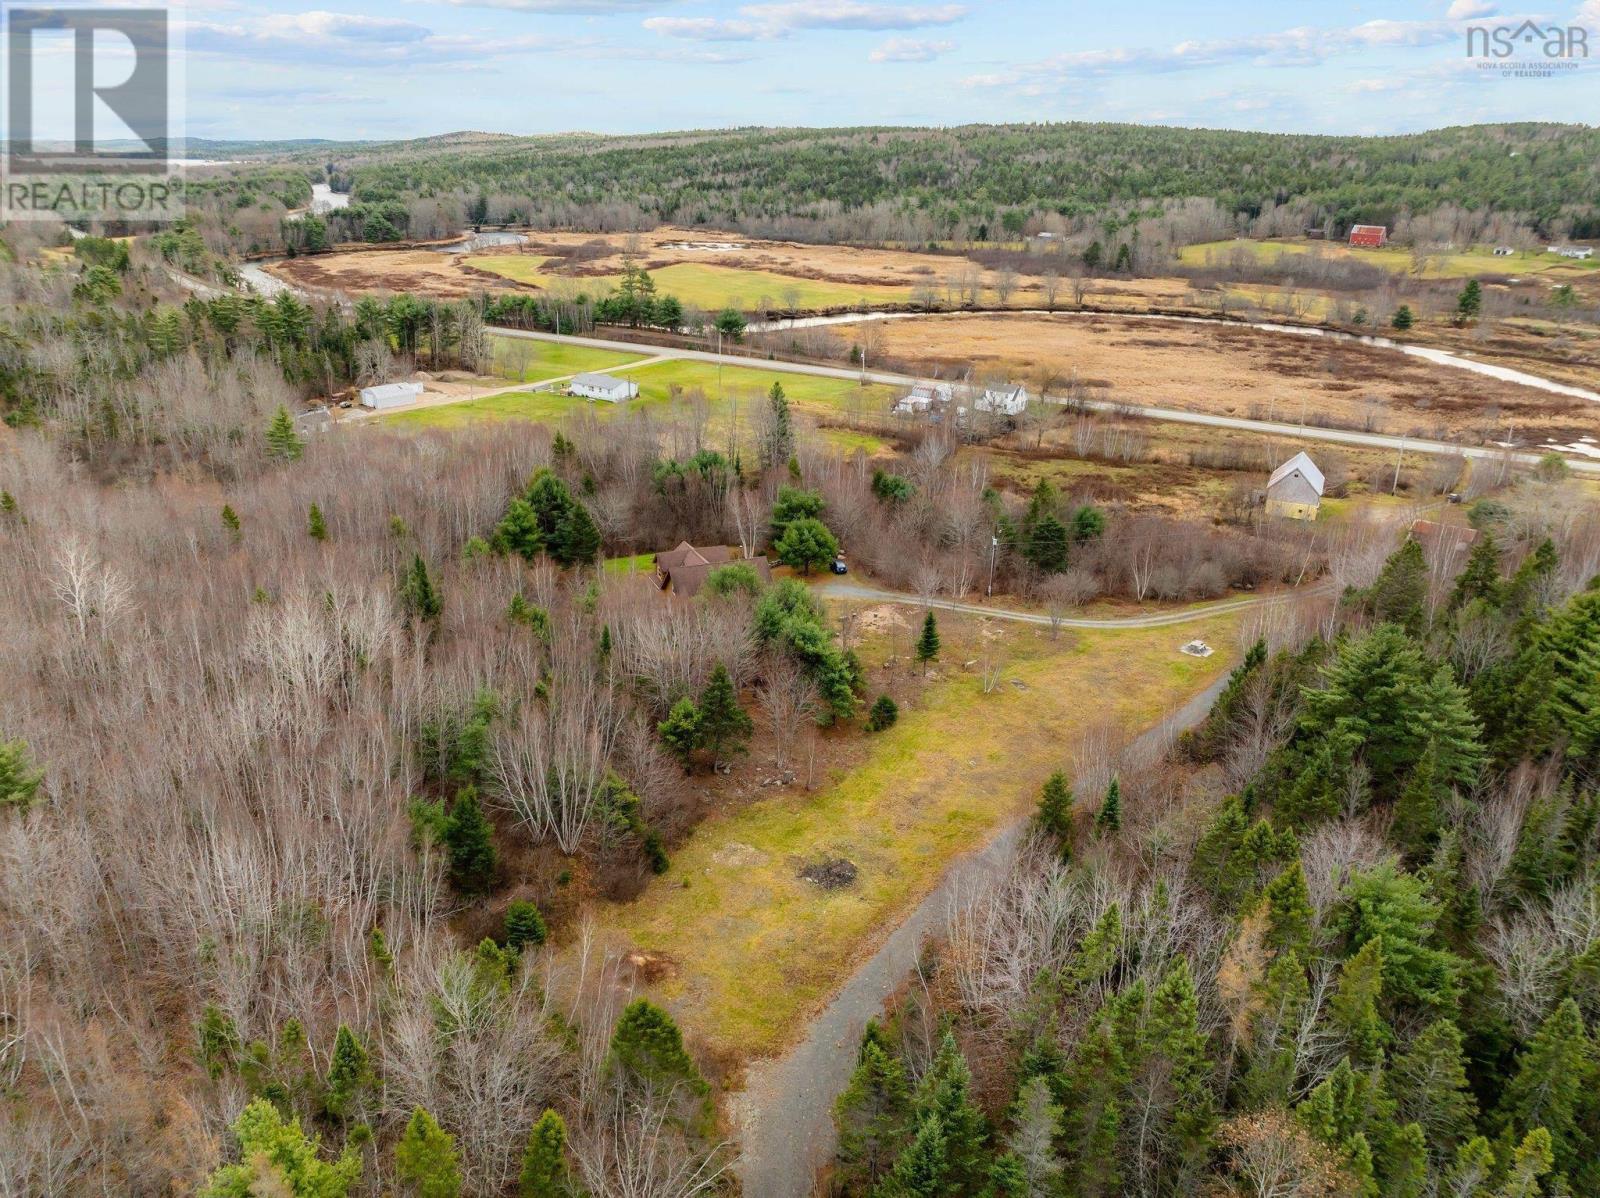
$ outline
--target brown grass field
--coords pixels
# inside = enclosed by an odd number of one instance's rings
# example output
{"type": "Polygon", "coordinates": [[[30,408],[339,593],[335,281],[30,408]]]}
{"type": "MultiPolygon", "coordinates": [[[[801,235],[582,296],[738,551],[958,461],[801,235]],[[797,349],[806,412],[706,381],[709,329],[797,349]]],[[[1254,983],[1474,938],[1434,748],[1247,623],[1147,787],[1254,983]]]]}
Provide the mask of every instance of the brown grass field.
{"type": "Polygon", "coordinates": [[[1502,438],[1513,420],[1519,440],[1566,439],[1591,432],[1600,413],[1594,404],[1435,365],[1385,349],[1323,341],[1239,327],[1064,315],[1053,317],[972,314],[876,323],[879,362],[912,371],[961,372],[971,366],[977,376],[1004,374],[1038,381],[1048,379],[1056,391],[1076,379],[1087,398],[1290,422],[1325,423],[1418,437],[1502,438]]]}

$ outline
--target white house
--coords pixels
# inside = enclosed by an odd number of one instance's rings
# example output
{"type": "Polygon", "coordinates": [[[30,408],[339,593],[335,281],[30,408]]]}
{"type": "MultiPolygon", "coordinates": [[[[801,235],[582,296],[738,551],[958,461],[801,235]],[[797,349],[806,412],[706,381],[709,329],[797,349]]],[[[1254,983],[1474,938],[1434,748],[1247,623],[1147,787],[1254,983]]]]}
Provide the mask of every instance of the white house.
{"type": "Polygon", "coordinates": [[[638,384],[634,381],[602,373],[586,372],[573,376],[568,387],[571,394],[591,399],[619,403],[635,398],[639,392],[638,384]]]}
{"type": "Polygon", "coordinates": [[[1266,508],[1268,515],[1307,520],[1316,518],[1325,486],[1325,476],[1306,453],[1300,451],[1271,473],[1266,492],[1266,508]]]}
{"type": "Polygon", "coordinates": [[[363,388],[360,393],[361,406],[377,410],[399,407],[415,402],[421,398],[424,388],[421,382],[395,382],[363,388]]]}
{"type": "Polygon", "coordinates": [[[1495,246],[1493,252],[1496,257],[1505,257],[1512,256],[1515,252],[1513,247],[1505,245],[1495,246]]]}
{"type": "Polygon", "coordinates": [[[894,411],[900,413],[928,412],[934,404],[950,404],[954,395],[954,388],[950,383],[922,382],[914,385],[911,390],[895,404],[894,411]]]}
{"type": "Polygon", "coordinates": [[[988,388],[974,402],[974,410],[1011,416],[1020,415],[1028,406],[1030,398],[1023,384],[1015,383],[996,388],[988,388]]]}
{"type": "Polygon", "coordinates": [[[1586,260],[1592,257],[1594,252],[1593,247],[1571,246],[1550,246],[1549,251],[1561,257],[1580,260],[1586,260]]]}

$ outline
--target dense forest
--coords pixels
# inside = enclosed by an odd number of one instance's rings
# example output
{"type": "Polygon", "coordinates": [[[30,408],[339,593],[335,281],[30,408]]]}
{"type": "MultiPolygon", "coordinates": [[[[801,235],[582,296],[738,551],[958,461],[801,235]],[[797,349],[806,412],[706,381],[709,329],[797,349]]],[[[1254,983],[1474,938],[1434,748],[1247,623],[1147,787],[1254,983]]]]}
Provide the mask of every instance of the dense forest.
{"type": "Polygon", "coordinates": [[[1366,586],[1348,590],[1334,618],[1259,642],[1230,677],[1208,718],[1164,757],[1111,759],[1043,782],[1032,841],[1005,878],[956,905],[943,941],[889,1021],[869,1027],[850,1088],[839,1100],[835,1193],[854,1195],[1252,1195],[1496,1198],[1596,1194],[1600,1156],[1600,801],[1594,790],[1600,750],[1600,592],[1592,578],[1592,528],[1566,557],[1549,538],[1530,544],[1494,525],[1450,568],[1409,539],[1366,586]]]}

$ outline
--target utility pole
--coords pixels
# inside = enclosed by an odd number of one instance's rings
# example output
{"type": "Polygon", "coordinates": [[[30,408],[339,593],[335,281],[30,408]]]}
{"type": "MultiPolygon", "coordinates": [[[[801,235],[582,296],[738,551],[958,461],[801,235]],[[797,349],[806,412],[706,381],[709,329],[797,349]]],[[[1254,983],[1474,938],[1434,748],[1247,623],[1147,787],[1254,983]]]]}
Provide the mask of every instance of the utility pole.
{"type": "Polygon", "coordinates": [[[1397,453],[1397,460],[1395,470],[1394,478],[1391,490],[1392,495],[1397,494],[1398,480],[1400,475],[1403,458],[1404,446],[1404,439],[1402,436],[1397,453]]]}
{"type": "Polygon", "coordinates": [[[991,558],[988,583],[986,593],[987,597],[992,597],[995,567],[995,563],[997,554],[998,540],[997,536],[991,535],[991,558]]]}

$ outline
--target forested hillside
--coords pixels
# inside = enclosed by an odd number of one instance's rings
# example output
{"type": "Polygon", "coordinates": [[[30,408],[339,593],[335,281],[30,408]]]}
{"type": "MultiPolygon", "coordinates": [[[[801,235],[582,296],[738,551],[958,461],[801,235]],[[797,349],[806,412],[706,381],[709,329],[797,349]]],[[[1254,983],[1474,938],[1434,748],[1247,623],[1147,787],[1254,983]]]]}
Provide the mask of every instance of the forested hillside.
{"type": "Polygon", "coordinates": [[[1426,212],[1445,205],[1523,214],[1543,227],[1568,218],[1579,233],[1600,233],[1600,131],[1584,126],[1517,125],[1460,127],[1401,137],[1334,137],[1077,123],[920,129],[755,129],[611,138],[568,135],[465,150],[417,143],[329,158],[363,202],[468,194],[477,208],[473,216],[557,222],[572,212],[640,214],[653,220],[797,232],[852,215],[860,230],[927,238],[1014,236],[1048,214],[1074,219],[1192,197],[1211,199],[1226,213],[1251,218],[1290,200],[1305,205],[1312,223],[1393,222],[1402,212],[1426,212]]]}
{"type": "Polygon", "coordinates": [[[888,1024],[870,1028],[853,1082],[837,1105],[841,1140],[835,1192],[850,1195],[1180,1195],[1521,1198],[1600,1193],[1600,802],[1594,790],[1600,751],[1600,591],[1591,580],[1593,536],[1507,547],[1519,533],[1499,523],[1450,571],[1413,539],[1392,556],[1370,586],[1347,593],[1338,619],[1249,652],[1204,724],[1165,761],[1131,760],[1081,773],[1076,797],[1062,773],[1043,784],[1034,840],[1008,876],[952,913],[945,943],[888,1024]]]}

